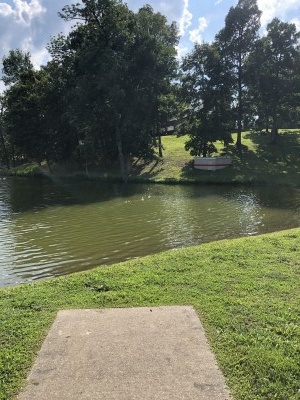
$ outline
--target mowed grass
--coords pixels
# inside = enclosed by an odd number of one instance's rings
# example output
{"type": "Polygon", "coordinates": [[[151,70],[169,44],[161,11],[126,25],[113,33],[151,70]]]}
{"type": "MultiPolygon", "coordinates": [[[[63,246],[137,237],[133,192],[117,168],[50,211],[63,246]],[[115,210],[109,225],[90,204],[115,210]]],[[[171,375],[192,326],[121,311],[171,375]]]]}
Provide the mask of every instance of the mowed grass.
{"type": "Polygon", "coordinates": [[[12,400],[19,390],[41,344],[58,310],[62,309],[178,305],[193,305],[203,323],[211,345],[231,391],[234,400],[300,400],[300,228],[272,234],[210,243],[191,248],[168,252],[90,271],[0,290],[0,400],[12,400]]]}
{"type": "MultiPolygon", "coordinates": [[[[193,169],[193,158],[185,148],[185,143],[189,136],[178,137],[174,136],[166,136],[162,138],[164,150],[162,159],[156,156],[154,160],[147,162],[135,159],[129,181],[136,182],[171,183],[195,183],[246,184],[254,184],[286,185],[299,186],[300,178],[300,164],[299,160],[300,146],[300,130],[281,130],[276,144],[271,144],[271,134],[251,132],[243,132],[242,137],[242,149],[238,151],[234,143],[225,148],[222,142],[216,142],[217,151],[214,155],[225,154],[232,157],[233,161],[232,166],[218,171],[204,171],[193,169]]],[[[96,179],[110,181],[122,181],[117,161],[113,167],[108,167],[104,170],[96,166],[90,166],[86,169],[79,170],[77,164],[69,162],[62,165],[52,165],[52,172],[53,176],[80,179],[96,179]]],[[[45,165],[42,169],[34,163],[30,163],[8,171],[4,169],[0,170],[0,175],[36,176],[51,175],[45,165]]],[[[232,134],[233,140],[236,141],[236,134],[232,134]]]]}
{"type": "MultiPolygon", "coordinates": [[[[170,136],[163,137],[162,141],[164,148],[164,155],[163,159],[154,161],[138,169],[136,173],[132,175],[132,179],[137,178],[157,182],[175,183],[178,182],[182,183],[187,182],[247,184],[262,184],[299,185],[300,181],[300,164],[299,160],[300,148],[300,131],[296,130],[281,130],[278,139],[277,144],[271,144],[270,134],[251,132],[244,132],[242,136],[242,149],[238,152],[234,144],[230,144],[226,149],[221,142],[216,142],[218,152],[213,155],[225,154],[232,157],[233,161],[232,166],[223,170],[215,171],[203,171],[194,169],[193,164],[193,157],[185,150],[184,145],[188,138],[187,136],[180,137],[170,136]]],[[[236,135],[233,133],[233,140],[236,141],[236,135]]]]}

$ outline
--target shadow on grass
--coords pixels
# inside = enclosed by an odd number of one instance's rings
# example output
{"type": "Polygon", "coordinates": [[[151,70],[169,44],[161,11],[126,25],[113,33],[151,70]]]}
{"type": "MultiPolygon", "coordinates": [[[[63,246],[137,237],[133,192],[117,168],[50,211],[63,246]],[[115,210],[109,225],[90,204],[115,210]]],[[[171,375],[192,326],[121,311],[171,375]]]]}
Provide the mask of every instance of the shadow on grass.
{"type": "Polygon", "coordinates": [[[251,138],[252,141],[257,147],[255,154],[254,160],[259,168],[261,175],[270,177],[274,182],[278,181],[282,183],[291,183],[300,184],[300,165],[299,161],[300,145],[300,132],[284,131],[278,135],[276,143],[271,143],[271,139],[270,134],[253,132],[245,136],[245,138],[251,138]]]}
{"type": "Polygon", "coordinates": [[[225,169],[214,171],[210,171],[195,169],[193,160],[185,164],[181,171],[181,177],[184,179],[189,179],[205,183],[222,183],[227,184],[242,183],[246,184],[253,181],[252,171],[253,173],[252,161],[254,157],[254,151],[249,150],[247,146],[242,146],[239,150],[233,145],[231,145],[222,150],[222,154],[225,154],[231,157],[233,161],[232,165],[225,169]]]}
{"type": "Polygon", "coordinates": [[[264,184],[273,184],[300,186],[300,165],[299,161],[300,143],[300,132],[283,131],[278,137],[276,144],[271,144],[271,138],[269,134],[263,133],[251,132],[244,135],[244,139],[250,139],[255,146],[254,150],[244,145],[238,150],[235,145],[229,145],[226,149],[222,149],[225,153],[233,159],[232,166],[223,170],[213,171],[194,170],[193,161],[186,164],[181,171],[181,177],[185,179],[191,179],[199,182],[220,183],[225,183],[264,184]]]}
{"type": "Polygon", "coordinates": [[[195,161],[191,160],[190,161],[186,163],[183,167],[181,171],[181,177],[187,179],[193,179],[195,176],[194,162],[195,161]]]}
{"type": "Polygon", "coordinates": [[[131,173],[130,177],[130,181],[137,181],[142,180],[142,181],[154,179],[157,175],[158,176],[163,169],[162,164],[163,166],[163,160],[158,157],[155,157],[155,158],[147,160],[138,160],[133,164],[131,173]],[[161,167],[158,166],[161,165],[161,167]]]}

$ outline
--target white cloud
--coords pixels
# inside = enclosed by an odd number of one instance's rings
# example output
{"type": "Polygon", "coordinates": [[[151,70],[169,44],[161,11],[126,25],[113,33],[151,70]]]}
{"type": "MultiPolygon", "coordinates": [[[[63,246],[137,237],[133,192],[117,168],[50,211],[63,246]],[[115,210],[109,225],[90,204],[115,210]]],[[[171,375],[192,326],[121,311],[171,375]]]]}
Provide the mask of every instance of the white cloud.
{"type": "Polygon", "coordinates": [[[133,10],[136,11],[141,7],[147,3],[149,3],[153,8],[155,12],[160,12],[167,17],[169,22],[176,21],[178,25],[179,33],[180,36],[184,36],[187,30],[192,24],[193,15],[189,9],[189,0],[153,0],[149,1],[141,0],[127,0],[128,7],[133,10]]]}
{"type": "Polygon", "coordinates": [[[11,6],[6,3],[0,3],[0,15],[7,16],[13,13],[13,10],[11,6]]]}
{"type": "Polygon", "coordinates": [[[200,17],[198,20],[198,27],[195,29],[189,31],[189,36],[191,41],[194,42],[201,43],[202,39],[202,34],[208,26],[208,22],[206,18],[204,17],[200,17]]]}
{"type": "Polygon", "coordinates": [[[297,31],[300,31],[300,18],[293,18],[290,22],[295,24],[296,26],[297,31]]]}
{"type": "MultiPolygon", "coordinates": [[[[60,32],[64,32],[70,28],[70,24],[65,22],[59,18],[58,13],[69,0],[14,0],[0,3],[0,64],[2,59],[10,50],[19,49],[30,52],[33,64],[38,68],[41,64],[45,64],[49,59],[49,55],[46,49],[46,45],[50,40],[51,36],[55,36],[60,32]]],[[[1,64],[0,66],[0,75],[1,73],[1,64]]]]}
{"type": "Polygon", "coordinates": [[[28,37],[24,39],[22,43],[22,50],[31,54],[31,60],[33,64],[36,69],[39,69],[41,65],[45,65],[49,60],[49,54],[46,48],[46,47],[37,48],[34,43],[32,39],[33,38],[28,37]]]}
{"type": "Polygon", "coordinates": [[[185,33],[187,28],[191,25],[193,16],[191,12],[189,10],[189,0],[184,0],[184,5],[181,17],[180,17],[178,25],[179,27],[179,33],[182,37],[185,33]]]}
{"type": "Polygon", "coordinates": [[[215,5],[214,3],[215,6],[221,4],[223,0],[219,0],[215,1],[215,5]]]}
{"type": "Polygon", "coordinates": [[[27,1],[17,0],[13,0],[14,6],[15,7],[11,7],[8,3],[0,3],[0,17],[8,17],[12,18],[14,22],[23,24],[28,26],[34,18],[38,16],[46,11],[42,6],[39,0],[31,0],[29,4],[27,1]]]}
{"type": "Polygon", "coordinates": [[[299,8],[299,0],[258,0],[258,5],[259,9],[263,12],[262,14],[261,23],[264,28],[273,18],[277,16],[281,19],[285,19],[286,15],[288,12],[299,8]]]}
{"type": "Polygon", "coordinates": [[[176,48],[177,52],[177,56],[178,60],[180,60],[189,52],[190,48],[187,46],[179,44],[176,48]]]}

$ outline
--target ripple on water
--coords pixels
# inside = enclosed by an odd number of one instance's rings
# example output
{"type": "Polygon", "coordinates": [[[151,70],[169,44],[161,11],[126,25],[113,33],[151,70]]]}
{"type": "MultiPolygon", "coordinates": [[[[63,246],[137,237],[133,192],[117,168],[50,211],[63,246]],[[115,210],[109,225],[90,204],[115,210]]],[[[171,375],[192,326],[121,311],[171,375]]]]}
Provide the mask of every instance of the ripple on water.
{"type": "MultiPolygon", "coordinates": [[[[273,230],[299,226],[300,222],[300,191],[290,191],[274,202],[272,198],[276,195],[269,190],[250,188],[236,188],[188,186],[131,186],[125,190],[125,195],[119,186],[102,192],[99,184],[99,194],[93,186],[91,201],[87,201],[88,191],[84,185],[82,190],[69,184],[68,190],[51,187],[50,195],[46,193],[44,198],[39,191],[41,203],[35,203],[31,210],[27,198],[26,202],[27,208],[21,212],[22,207],[18,204],[18,209],[12,210],[9,193],[1,188],[0,192],[0,277],[2,286],[24,281],[65,274],[93,267],[131,259],[165,250],[180,248],[218,239],[252,235],[273,230]],[[69,193],[84,193],[85,201],[81,202],[69,193]],[[58,192],[56,201],[55,190],[58,192]]],[[[13,191],[17,193],[17,186],[13,191]]]]}

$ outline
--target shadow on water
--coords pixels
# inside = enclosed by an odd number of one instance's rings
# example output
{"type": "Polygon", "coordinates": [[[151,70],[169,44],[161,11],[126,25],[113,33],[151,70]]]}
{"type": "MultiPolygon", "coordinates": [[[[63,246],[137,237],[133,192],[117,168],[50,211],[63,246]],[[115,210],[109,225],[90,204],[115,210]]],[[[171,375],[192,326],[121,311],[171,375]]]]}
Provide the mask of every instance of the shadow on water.
{"type": "Polygon", "coordinates": [[[0,181],[0,191],[6,192],[6,198],[9,203],[11,212],[16,213],[38,210],[49,207],[79,205],[109,201],[114,198],[119,197],[128,197],[143,193],[144,189],[143,185],[130,185],[92,181],[73,181],[75,180],[52,181],[47,179],[25,178],[19,178],[11,177],[0,181]]]}
{"type": "MultiPolygon", "coordinates": [[[[299,203],[299,197],[300,189],[285,187],[279,188],[276,186],[255,186],[248,187],[213,184],[207,185],[203,184],[169,185],[152,185],[133,183],[128,184],[116,183],[109,183],[93,181],[83,181],[65,180],[56,182],[44,179],[8,178],[4,180],[0,180],[0,199],[2,194],[2,203],[5,202],[12,213],[20,213],[40,210],[44,208],[59,206],[67,206],[82,205],[94,203],[108,202],[113,199],[120,198],[127,199],[138,195],[142,196],[147,194],[150,186],[157,196],[175,196],[185,198],[203,198],[216,195],[226,198],[236,197],[241,193],[250,193],[255,195],[262,206],[277,208],[288,208],[292,205],[299,203]]],[[[186,165],[187,172],[192,166],[192,162],[186,165]]]]}
{"type": "Polygon", "coordinates": [[[175,249],[222,239],[253,235],[300,226],[300,189],[285,188],[281,190],[272,186],[251,187],[216,185],[162,185],[132,184],[126,185],[87,181],[73,181],[54,182],[35,179],[11,178],[0,181],[0,286],[69,273],[118,262],[171,249],[175,249]]]}

